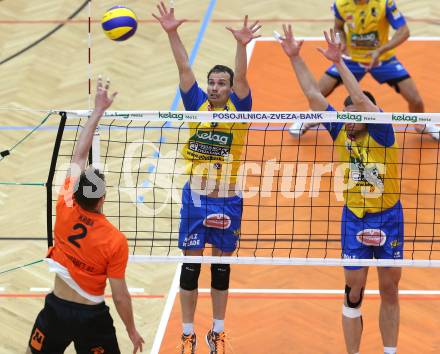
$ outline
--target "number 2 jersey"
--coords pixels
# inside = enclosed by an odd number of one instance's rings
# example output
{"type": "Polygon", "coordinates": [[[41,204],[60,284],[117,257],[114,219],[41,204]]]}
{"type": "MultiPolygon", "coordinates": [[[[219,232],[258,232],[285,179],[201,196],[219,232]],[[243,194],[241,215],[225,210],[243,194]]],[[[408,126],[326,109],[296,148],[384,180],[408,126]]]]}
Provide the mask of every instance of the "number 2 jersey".
{"type": "Polygon", "coordinates": [[[76,202],[73,196],[73,188],[75,184],[75,178],[67,177],[58,199],[56,207],[56,219],[54,232],[55,238],[54,246],[49,249],[47,257],[58,263],[67,269],[71,277],[83,291],[93,296],[103,296],[107,278],[116,278],[120,279],[125,277],[125,271],[128,259],[128,245],[126,237],[113,225],[108,221],[104,214],[92,212],[82,209],[76,202]]]}
{"type": "MultiPolygon", "coordinates": [[[[236,182],[237,177],[240,164],[240,159],[245,142],[248,130],[248,123],[216,123],[204,122],[196,123],[188,123],[190,130],[190,136],[182,151],[183,157],[188,161],[188,173],[193,176],[205,176],[213,179],[227,181],[232,183],[236,182]]],[[[224,108],[217,109],[210,106],[207,94],[195,82],[188,92],[181,92],[184,105],[186,110],[193,111],[201,111],[216,110],[225,111],[250,111],[252,107],[252,99],[250,91],[248,95],[243,99],[239,99],[235,93],[231,94],[224,108]]]]}

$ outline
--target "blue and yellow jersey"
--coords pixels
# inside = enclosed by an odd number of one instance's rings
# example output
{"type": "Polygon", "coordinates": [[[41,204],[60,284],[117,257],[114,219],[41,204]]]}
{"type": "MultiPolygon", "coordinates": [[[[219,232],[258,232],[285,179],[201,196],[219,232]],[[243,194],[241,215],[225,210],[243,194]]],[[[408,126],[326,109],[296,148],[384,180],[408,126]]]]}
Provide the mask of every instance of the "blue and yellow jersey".
{"type": "MultiPolygon", "coordinates": [[[[335,0],[333,7],[335,17],[345,22],[346,41],[348,54],[354,61],[362,63],[368,63],[372,60],[367,54],[388,42],[389,38],[389,26],[391,25],[395,30],[405,25],[406,23],[405,19],[398,9],[394,0],[370,0],[364,4],[358,4],[353,0],[335,0]]],[[[384,61],[389,59],[395,55],[395,50],[391,50],[381,55],[379,60],[384,61]]]]}
{"type": "MultiPolygon", "coordinates": [[[[343,175],[344,191],[344,200],[346,205],[357,217],[362,218],[367,213],[377,213],[382,212],[392,207],[400,200],[400,181],[398,169],[398,148],[392,124],[367,124],[368,132],[355,140],[351,139],[347,133],[344,123],[324,123],[325,128],[330,132],[339,159],[341,171],[343,175]]],[[[333,107],[329,106],[327,111],[334,111],[333,107]]],[[[342,183],[342,180],[335,180],[335,183],[342,183]]]]}
{"type": "MultiPolygon", "coordinates": [[[[216,123],[202,122],[200,123],[189,123],[190,135],[188,140],[183,149],[182,153],[185,159],[189,162],[188,171],[191,175],[203,176],[207,176],[218,180],[222,179],[232,183],[236,182],[238,172],[240,165],[240,159],[247,134],[249,125],[246,123],[216,123]]],[[[239,99],[235,93],[231,94],[224,108],[220,109],[215,109],[210,106],[207,94],[195,82],[188,92],[181,92],[184,105],[186,110],[193,111],[221,110],[234,111],[250,111],[252,107],[252,100],[251,93],[243,99],[239,99]]]]}

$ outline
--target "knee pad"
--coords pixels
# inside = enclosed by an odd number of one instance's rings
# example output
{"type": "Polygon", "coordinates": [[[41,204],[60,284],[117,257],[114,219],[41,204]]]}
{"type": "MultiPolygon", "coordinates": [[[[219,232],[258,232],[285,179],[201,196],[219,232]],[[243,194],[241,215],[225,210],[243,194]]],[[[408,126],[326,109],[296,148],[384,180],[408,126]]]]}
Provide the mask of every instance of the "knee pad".
{"type": "Polygon", "coordinates": [[[349,294],[350,296],[351,289],[347,284],[345,287],[346,301],[349,308],[351,308],[355,309],[360,307],[363,299],[364,289],[365,288],[361,288],[359,300],[356,302],[351,302],[350,299],[349,294]]]}
{"type": "Polygon", "coordinates": [[[196,290],[198,287],[198,280],[200,273],[201,268],[201,264],[197,263],[183,263],[182,266],[180,278],[180,287],[184,290],[193,291],[191,290],[196,290]]]}
{"type": "Polygon", "coordinates": [[[212,264],[211,267],[211,286],[213,289],[220,290],[228,290],[229,286],[230,272],[230,265],[228,264],[212,264]]]}

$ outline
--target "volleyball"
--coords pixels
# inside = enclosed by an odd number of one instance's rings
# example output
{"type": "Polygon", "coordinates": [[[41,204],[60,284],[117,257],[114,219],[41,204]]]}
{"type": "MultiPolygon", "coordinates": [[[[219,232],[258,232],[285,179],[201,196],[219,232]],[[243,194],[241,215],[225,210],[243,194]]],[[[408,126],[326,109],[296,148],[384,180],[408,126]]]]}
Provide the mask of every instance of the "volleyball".
{"type": "Polygon", "coordinates": [[[111,8],[105,13],[102,19],[101,24],[105,34],[112,40],[117,41],[124,41],[128,39],[133,36],[136,31],[137,27],[137,18],[134,12],[130,9],[124,6],[117,5],[111,8]]]}

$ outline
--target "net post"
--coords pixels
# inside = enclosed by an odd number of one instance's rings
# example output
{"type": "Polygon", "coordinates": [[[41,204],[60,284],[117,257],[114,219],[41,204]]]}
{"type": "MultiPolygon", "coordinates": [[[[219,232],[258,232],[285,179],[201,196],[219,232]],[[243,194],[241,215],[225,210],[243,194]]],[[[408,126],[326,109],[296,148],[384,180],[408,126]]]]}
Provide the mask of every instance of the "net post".
{"type": "Polygon", "coordinates": [[[52,186],[53,180],[55,173],[56,165],[60,147],[66,122],[67,116],[66,112],[59,112],[61,117],[55,142],[50,165],[49,172],[46,184],[47,208],[47,233],[48,247],[53,246],[53,236],[52,232],[53,228],[52,221],[52,186]]]}

